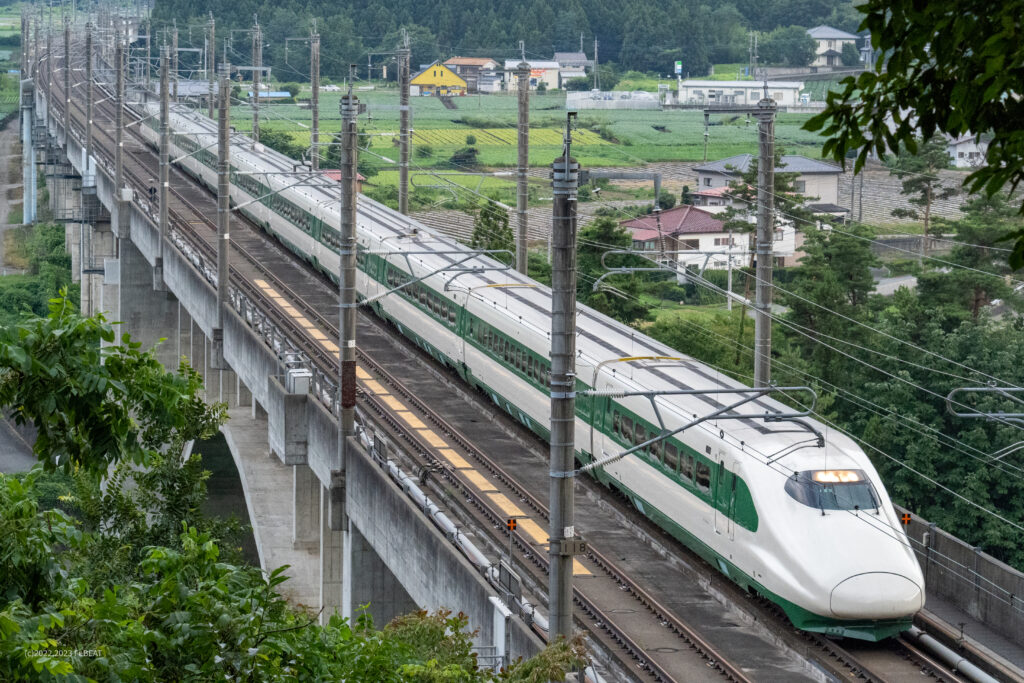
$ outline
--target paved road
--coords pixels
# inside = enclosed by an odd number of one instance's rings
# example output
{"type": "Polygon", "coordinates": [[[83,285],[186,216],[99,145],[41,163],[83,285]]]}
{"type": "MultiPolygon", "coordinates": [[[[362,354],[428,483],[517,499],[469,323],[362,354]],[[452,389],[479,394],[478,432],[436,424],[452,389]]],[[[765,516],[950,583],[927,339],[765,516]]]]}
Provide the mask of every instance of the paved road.
{"type": "Polygon", "coordinates": [[[876,279],[875,292],[884,295],[892,295],[901,287],[906,287],[911,290],[916,288],[917,282],[917,278],[912,275],[904,275],[900,276],[876,279]]]}

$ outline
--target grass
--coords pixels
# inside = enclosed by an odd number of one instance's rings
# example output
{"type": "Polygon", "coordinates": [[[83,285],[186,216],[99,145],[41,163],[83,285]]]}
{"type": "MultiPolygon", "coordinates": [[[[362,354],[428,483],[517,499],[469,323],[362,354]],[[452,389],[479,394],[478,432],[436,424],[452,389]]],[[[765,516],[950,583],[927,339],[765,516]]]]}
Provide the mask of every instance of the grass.
{"type": "Polygon", "coordinates": [[[705,77],[699,77],[708,80],[753,80],[744,75],[744,70],[750,66],[746,63],[733,63],[731,64],[715,64],[713,70],[713,74],[705,77]]]}
{"type": "MultiPolygon", "coordinates": [[[[677,110],[656,111],[604,110],[582,110],[574,134],[573,154],[583,167],[641,167],[649,163],[699,161],[705,159],[704,121],[702,112],[677,110]]],[[[457,109],[447,110],[436,97],[412,98],[414,148],[411,160],[413,169],[453,169],[448,159],[458,150],[467,146],[466,137],[472,134],[478,154],[478,165],[485,170],[511,169],[516,165],[517,98],[507,95],[486,95],[455,98],[457,109]],[[415,151],[429,146],[431,154],[422,156],[415,151]]],[[[397,162],[399,117],[396,87],[383,87],[357,93],[361,102],[367,105],[366,114],[360,117],[361,144],[371,152],[397,162]]],[[[545,167],[561,154],[562,129],[565,119],[565,93],[531,96],[530,166],[545,167]]],[[[708,126],[707,158],[711,160],[758,150],[756,126],[742,115],[715,115],[708,126]]],[[[781,114],[776,123],[777,142],[789,153],[820,157],[821,138],[800,128],[810,115],[781,114]]],[[[308,145],[310,110],[297,104],[272,104],[266,107],[262,128],[288,131],[299,143],[308,145]]],[[[327,143],[340,128],[339,105],[341,93],[323,93],[321,99],[321,140],[327,143]]],[[[233,124],[243,132],[251,127],[251,111],[245,106],[233,107],[233,124]]],[[[481,188],[486,193],[512,187],[512,178],[486,178],[481,188]]],[[[391,182],[394,164],[376,159],[372,162],[384,171],[372,183],[391,182]]],[[[457,176],[455,182],[475,188],[478,179],[457,176]]]]}

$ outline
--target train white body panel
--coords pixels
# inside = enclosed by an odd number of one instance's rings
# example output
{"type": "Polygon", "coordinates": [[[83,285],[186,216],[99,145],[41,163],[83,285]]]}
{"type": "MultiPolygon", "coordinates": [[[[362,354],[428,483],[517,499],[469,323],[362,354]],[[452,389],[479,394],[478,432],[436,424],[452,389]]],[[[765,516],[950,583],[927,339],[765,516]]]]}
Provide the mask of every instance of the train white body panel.
{"type": "MultiPolygon", "coordinates": [[[[868,457],[851,439],[808,418],[804,424],[746,419],[704,422],[680,434],[680,463],[673,472],[663,442],[660,455],[631,455],[604,466],[598,477],[624,491],[640,508],[740,584],[763,593],[781,604],[799,627],[870,638],[892,636],[893,620],[903,624],[924,604],[923,575],[880,480],[868,457]],[[818,508],[798,499],[809,472],[858,472],[875,507],[818,508]],[[686,476],[682,446],[690,455],[690,473],[686,476]],[[710,490],[723,482],[731,482],[731,492],[710,490]],[[749,491],[749,509],[741,513],[745,488],[749,491]]],[[[362,195],[358,205],[357,238],[362,254],[378,257],[421,281],[434,294],[415,303],[394,293],[379,299],[380,313],[483,391],[497,404],[538,433],[548,430],[550,398],[539,379],[538,358],[550,358],[550,290],[486,258],[466,255],[469,249],[362,195]],[[459,326],[465,319],[496,332],[536,356],[496,357],[459,326]],[[487,269],[476,272],[459,271],[464,265],[487,269]],[[436,307],[449,311],[439,322],[436,307]]],[[[586,386],[599,390],[634,391],[747,388],[740,383],[582,305],[578,307],[577,376],[586,386]]],[[[247,174],[324,225],[339,230],[339,187],[324,176],[272,175],[295,172],[293,161],[238,136],[230,154],[235,174],[247,174]]],[[[623,452],[620,427],[608,428],[612,409],[620,412],[637,440],[659,421],[648,398],[635,396],[613,400],[602,418],[577,419],[576,444],[584,461],[623,452]]],[[[338,253],[325,243],[287,217],[234,183],[231,203],[334,278],[338,276],[338,253]]],[[[662,395],[655,400],[670,432],[737,399],[737,395],[662,395]]],[[[194,139],[199,148],[216,149],[215,126],[209,119],[194,113],[174,113],[171,130],[194,139]]],[[[215,191],[217,174],[194,154],[177,162],[215,191]]],[[[360,271],[357,284],[361,297],[374,298],[394,286],[360,271]]],[[[768,397],[744,406],[744,413],[787,412],[791,409],[768,397]]],[[[155,146],[155,130],[144,128],[155,146]]],[[[188,153],[176,146],[172,158],[188,153]]]]}

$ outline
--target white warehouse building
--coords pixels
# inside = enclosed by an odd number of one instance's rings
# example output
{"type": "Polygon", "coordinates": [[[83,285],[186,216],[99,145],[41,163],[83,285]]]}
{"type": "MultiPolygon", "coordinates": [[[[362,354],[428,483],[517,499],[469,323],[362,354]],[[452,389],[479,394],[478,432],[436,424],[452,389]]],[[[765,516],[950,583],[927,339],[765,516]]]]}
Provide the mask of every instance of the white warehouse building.
{"type": "MultiPolygon", "coordinates": [[[[701,80],[679,79],[677,83],[678,104],[717,105],[727,104],[744,105],[754,105],[764,97],[764,82],[751,80],[735,81],[701,80]]],[[[800,93],[804,86],[804,82],[788,81],[767,81],[768,94],[779,106],[794,106],[800,104],[800,93]]]]}

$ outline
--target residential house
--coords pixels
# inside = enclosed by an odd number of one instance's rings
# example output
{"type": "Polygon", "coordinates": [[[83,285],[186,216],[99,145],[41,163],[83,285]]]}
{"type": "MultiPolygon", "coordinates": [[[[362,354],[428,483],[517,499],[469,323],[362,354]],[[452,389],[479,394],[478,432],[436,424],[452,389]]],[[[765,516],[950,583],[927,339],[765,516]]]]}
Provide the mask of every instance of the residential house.
{"type": "MultiPolygon", "coordinates": [[[[555,89],[559,87],[559,72],[561,68],[557,61],[526,60],[530,68],[529,88],[535,91],[542,82],[546,89],[555,89]]],[[[504,63],[506,90],[514,93],[518,88],[518,81],[516,71],[522,59],[508,59],[504,63]]]]}
{"type": "Polygon", "coordinates": [[[564,88],[567,81],[574,79],[582,78],[586,79],[588,77],[583,67],[564,67],[559,70],[559,87],[564,88]]]}
{"type": "Polygon", "coordinates": [[[830,27],[822,25],[807,30],[808,34],[817,42],[816,55],[810,66],[815,67],[838,67],[843,66],[841,57],[844,45],[849,44],[857,47],[858,36],[830,27]]]}
{"type": "Polygon", "coordinates": [[[436,60],[410,79],[410,94],[414,96],[451,96],[455,95],[460,96],[467,94],[467,82],[453,70],[436,60]]]}
{"type": "MultiPolygon", "coordinates": [[[[725,227],[725,223],[710,212],[698,207],[687,205],[680,205],[671,209],[646,215],[619,223],[632,232],[634,250],[654,253],[661,250],[663,241],[665,252],[677,252],[676,257],[680,269],[690,266],[699,268],[726,269],[731,258],[733,266],[744,265],[749,262],[751,252],[749,234],[729,231],[725,227]]],[[[791,224],[781,222],[776,231],[773,248],[777,265],[789,265],[796,250],[796,235],[791,224]]]]}
{"type": "MultiPolygon", "coordinates": [[[[716,105],[754,105],[765,97],[764,83],[751,80],[737,81],[717,81],[713,80],[679,79],[677,83],[677,99],[679,104],[716,105]]],[[[795,81],[767,81],[768,96],[781,106],[794,106],[800,104],[800,92],[804,87],[804,83],[795,81]]]]}
{"type": "Polygon", "coordinates": [[[553,60],[559,64],[562,68],[592,68],[593,64],[593,60],[588,60],[584,52],[555,52],[553,60]]]}
{"type": "Polygon", "coordinates": [[[957,168],[972,168],[984,165],[989,141],[970,133],[955,137],[947,134],[947,149],[953,166],[957,168]]]}
{"type": "MultiPolygon", "coordinates": [[[[781,165],[774,170],[778,173],[798,173],[794,183],[794,189],[817,204],[836,205],[839,197],[838,182],[843,170],[838,165],[797,155],[782,155],[781,165]]],[[[717,205],[710,202],[717,197],[720,201],[719,205],[728,205],[727,198],[720,192],[714,194],[707,191],[727,187],[731,181],[736,181],[749,169],[753,158],[753,154],[743,154],[696,166],[694,170],[698,173],[698,189],[696,193],[697,199],[710,206],[717,205]]]]}
{"type": "Polygon", "coordinates": [[[496,93],[502,90],[504,83],[503,73],[501,68],[495,69],[488,69],[480,71],[477,78],[477,93],[496,93]]]}
{"type": "MultiPolygon", "coordinates": [[[[321,169],[320,173],[321,173],[333,182],[341,182],[341,169],[321,169]]],[[[357,171],[357,192],[361,193],[363,188],[363,183],[367,178],[357,171]]]]}
{"type": "Polygon", "coordinates": [[[444,65],[453,71],[466,81],[468,93],[474,93],[479,92],[479,78],[482,71],[493,71],[501,66],[496,60],[488,58],[456,57],[452,57],[444,62],[444,65]]]}

